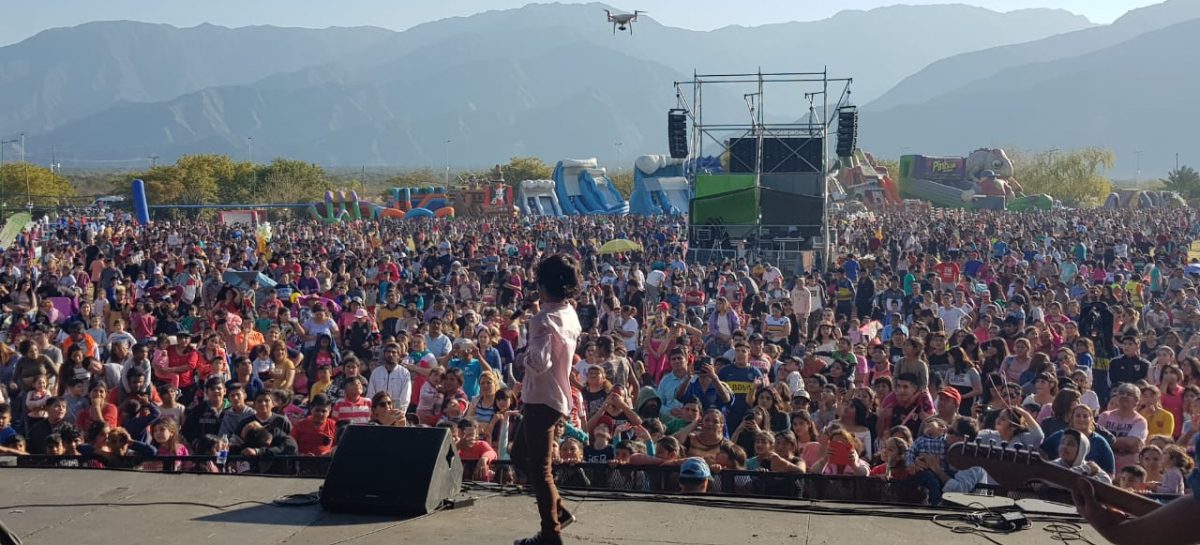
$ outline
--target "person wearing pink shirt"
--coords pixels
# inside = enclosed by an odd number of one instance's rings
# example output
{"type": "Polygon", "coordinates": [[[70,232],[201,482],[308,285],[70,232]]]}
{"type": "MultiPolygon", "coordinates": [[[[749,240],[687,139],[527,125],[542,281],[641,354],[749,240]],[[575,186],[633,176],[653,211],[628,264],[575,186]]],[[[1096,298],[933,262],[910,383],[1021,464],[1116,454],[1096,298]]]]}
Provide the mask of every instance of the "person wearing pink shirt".
{"type": "Polygon", "coordinates": [[[577,296],[582,281],[576,259],[557,253],[541,260],[536,269],[536,285],[542,310],[529,322],[527,350],[522,356],[526,373],[521,388],[523,421],[517,432],[512,458],[527,467],[530,484],[534,490],[541,520],[541,531],[532,537],[514,541],[514,545],[557,545],[562,543],[561,529],[574,521],[574,517],[564,508],[553,479],[552,468],[552,440],[556,424],[570,412],[571,396],[570,372],[577,341],[582,329],[574,307],[567,301],[577,296]]]}

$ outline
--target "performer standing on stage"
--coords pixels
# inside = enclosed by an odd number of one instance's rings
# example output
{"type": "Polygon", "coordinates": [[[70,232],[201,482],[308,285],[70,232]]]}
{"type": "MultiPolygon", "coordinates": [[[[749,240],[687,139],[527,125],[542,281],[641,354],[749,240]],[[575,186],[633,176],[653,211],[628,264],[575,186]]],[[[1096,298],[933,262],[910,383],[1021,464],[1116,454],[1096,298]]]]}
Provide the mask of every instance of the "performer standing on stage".
{"type": "Polygon", "coordinates": [[[582,330],[575,309],[569,300],[577,296],[582,282],[577,261],[573,258],[559,253],[541,260],[536,269],[536,284],[542,309],[530,322],[528,328],[528,345],[524,354],[525,374],[521,389],[523,419],[514,444],[513,459],[525,467],[530,485],[535,492],[542,528],[536,536],[515,541],[515,545],[557,545],[562,543],[561,530],[575,519],[564,507],[553,479],[551,452],[551,443],[556,423],[569,413],[571,388],[569,377],[578,338],[582,330]]]}

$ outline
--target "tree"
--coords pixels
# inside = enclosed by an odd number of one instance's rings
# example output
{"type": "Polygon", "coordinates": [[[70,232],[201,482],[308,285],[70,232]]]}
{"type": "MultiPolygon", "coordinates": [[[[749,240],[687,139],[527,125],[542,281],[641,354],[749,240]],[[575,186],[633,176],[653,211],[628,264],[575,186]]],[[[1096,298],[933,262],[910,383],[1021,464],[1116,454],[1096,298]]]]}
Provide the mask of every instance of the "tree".
{"type": "Polygon", "coordinates": [[[627,171],[624,170],[613,173],[609,173],[609,177],[615,187],[619,190],[623,197],[627,198],[631,195],[633,187],[633,175],[632,171],[627,171]]]}
{"type": "Polygon", "coordinates": [[[1167,178],[1160,180],[1165,190],[1177,192],[1186,199],[1193,199],[1200,198],[1200,172],[1190,166],[1184,165],[1169,172],[1167,178]]]}
{"type": "Polygon", "coordinates": [[[553,171],[553,167],[536,157],[513,157],[508,164],[501,167],[504,178],[510,185],[515,185],[522,181],[529,180],[542,180],[551,178],[553,171]]]}
{"type": "Polygon", "coordinates": [[[1069,206],[1099,205],[1111,191],[1112,183],[1100,173],[1115,164],[1115,155],[1112,151],[1096,148],[1087,149],[1063,152],[1047,152],[1036,154],[1013,153],[1009,156],[1014,161],[1016,177],[1026,194],[1047,194],[1069,206]]]}
{"type": "Polygon", "coordinates": [[[17,162],[19,163],[5,163],[0,171],[0,201],[8,207],[22,207],[31,202],[36,206],[55,205],[74,195],[74,190],[67,179],[43,167],[34,164],[17,162]]]}
{"type": "Polygon", "coordinates": [[[318,165],[296,160],[277,158],[267,167],[264,178],[266,191],[274,202],[297,203],[311,202],[323,198],[325,191],[333,189],[331,182],[326,178],[324,170],[318,165]]]}

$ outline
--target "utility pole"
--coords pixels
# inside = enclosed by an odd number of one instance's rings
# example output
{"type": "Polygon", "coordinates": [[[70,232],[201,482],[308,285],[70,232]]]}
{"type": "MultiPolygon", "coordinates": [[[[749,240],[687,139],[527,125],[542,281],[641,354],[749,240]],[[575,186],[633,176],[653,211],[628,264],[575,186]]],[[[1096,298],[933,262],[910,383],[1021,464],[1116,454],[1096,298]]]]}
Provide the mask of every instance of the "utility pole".
{"type": "Polygon", "coordinates": [[[449,146],[453,140],[447,139],[444,141],[445,157],[445,167],[444,182],[444,186],[448,188],[449,186],[450,163],[449,158],[449,146]]]}
{"type": "Polygon", "coordinates": [[[1141,178],[1141,157],[1144,151],[1142,150],[1135,151],[1136,161],[1136,177],[1135,182],[1140,182],[1141,178]]]}
{"type": "Polygon", "coordinates": [[[28,164],[26,161],[25,152],[26,147],[25,142],[25,132],[20,133],[21,155],[21,161],[23,164],[23,168],[26,188],[27,206],[32,214],[32,206],[31,195],[28,164]]]}

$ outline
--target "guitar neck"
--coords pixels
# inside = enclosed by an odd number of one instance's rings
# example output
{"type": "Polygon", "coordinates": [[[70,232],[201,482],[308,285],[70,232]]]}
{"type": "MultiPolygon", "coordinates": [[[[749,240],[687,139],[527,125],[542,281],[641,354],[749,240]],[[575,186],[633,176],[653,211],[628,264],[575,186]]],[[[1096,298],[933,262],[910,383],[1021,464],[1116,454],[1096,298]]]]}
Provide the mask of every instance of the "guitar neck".
{"type": "MultiPolygon", "coordinates": [[[[1070,490],[1074,489],[1079,480],[1091,477],[1045,460],[1036,449],[1007,447],[1003,444],[974,442],[953,444],[947,451],[947,459],[952,466],[961,469],[973,466],[982,467],[993,480],[1010,489],[1019,488],[1034,480],[1049,483],[1070,490]]],[[[1149,498],[1124,490],[1094,479],[1091,483],[1097,500],[1110,507],[1134,516],[1142,516],[1158,508],[1161,504],[1149,498]]]]}
{"type": "MultiPolygon", "coordinates": [[[[1154,500],[1100,481],[1092,480],[1091,484],[1096,498],[1100,503],[1134,516],[1142,516],[1158,508],[1162,505],[1154,500]]],[[[1045,475],[1039,475],[1038,479],[1051,483],[1070,490],[1074,489],[1079,480],[1091,478],[1065,468],[1058,468],[1062,471],[1044,471],[1045,475]]]]}

